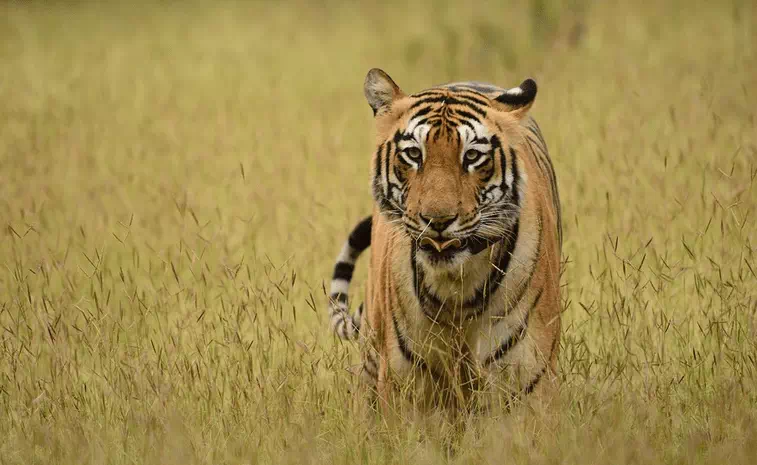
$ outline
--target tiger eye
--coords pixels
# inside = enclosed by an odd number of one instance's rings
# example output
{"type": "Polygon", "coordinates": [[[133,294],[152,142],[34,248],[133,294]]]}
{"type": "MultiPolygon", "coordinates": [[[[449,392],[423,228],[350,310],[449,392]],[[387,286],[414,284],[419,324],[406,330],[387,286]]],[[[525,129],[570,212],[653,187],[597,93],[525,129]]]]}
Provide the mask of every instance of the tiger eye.
{"type": "Polygon", "coordinates": [[[406,149],[405,148],[405,152],[408,157],[413,160],[416,161],[420,160],[422,158],[422,154],[421,150],[417,147],[410,147],[406,149]]]}
{"type": "Polygon", "coordinates": [[[484,154],[476,150],[472,149],[466,152],[464,156],[467,161],[475,161],[480,157],[484,155],[484,154]]]}

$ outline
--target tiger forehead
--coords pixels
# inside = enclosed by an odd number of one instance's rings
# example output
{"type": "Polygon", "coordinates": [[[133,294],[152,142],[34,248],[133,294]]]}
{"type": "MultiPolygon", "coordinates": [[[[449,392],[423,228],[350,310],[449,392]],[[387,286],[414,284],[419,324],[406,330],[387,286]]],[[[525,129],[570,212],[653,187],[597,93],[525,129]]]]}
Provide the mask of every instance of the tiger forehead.
{"type": "Polygon", "coordinates": [[[424,105],[437,106],[441,107],[448,105],[475,106],[485,110],[491,106],[492,100],[486,95],[470,87],[454,86],[442,86],[424,90],[409,96],[413,101],[410,107],[411,109],[424,105]]]}
{"type": "Polygon", "coordinates": [[[489,97],[469,87],[452,87],[448,85],[428,89],[409,96],[408,106],[404,110],[403,126],[404,138],[412,138],[419,142],[426,138],[430,141],[446,140],[450,142],[461,139],[464,144],[469,139],[478,139],[491,131],[487,129],[487,115],[492,103],[489,97]]]}

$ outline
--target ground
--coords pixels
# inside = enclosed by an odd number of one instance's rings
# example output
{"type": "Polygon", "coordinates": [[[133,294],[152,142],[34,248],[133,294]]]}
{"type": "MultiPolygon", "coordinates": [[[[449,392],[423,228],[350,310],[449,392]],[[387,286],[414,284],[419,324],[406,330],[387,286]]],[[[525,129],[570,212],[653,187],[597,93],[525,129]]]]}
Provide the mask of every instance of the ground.
{"type": "MultiPolygon", "coordinates": [[[[437,463],[714,463],[745,464],[757,461],[757,122],[757,9],[752,2],[617,1],[413,2],[221,2],[7,2],[0,4],[0,441],[1,464],[437,463]],[[351,414],[355,347],[329,335],[323,284],[351,226],[370,211],[371,111],[362,94],[362,80],[370,67],[384,68],[407,92],[454,80],[481,80],[507,87],[533,76],[540,88],[532,112],[542,127],[558,176],[564,221],[563,332],[560,344],[560,396],[550,408],[470,420],[458,433],[408,422],[390,425],[362,414],[351,414]]],[[[361,261],[353,288],[363,292],[367,263],[361,261]]]]}

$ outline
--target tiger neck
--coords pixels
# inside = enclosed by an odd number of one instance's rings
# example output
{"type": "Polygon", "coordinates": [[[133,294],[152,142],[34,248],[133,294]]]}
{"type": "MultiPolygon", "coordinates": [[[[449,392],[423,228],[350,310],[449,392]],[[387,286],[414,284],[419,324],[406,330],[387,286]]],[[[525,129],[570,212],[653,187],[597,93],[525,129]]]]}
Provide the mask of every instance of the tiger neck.
{"type": "Polygon", "coordinates": [[[417,257],[413,248],[410,259],[412,268],[414,293],[422,311],[426,317],[434,322],[442,324],[459,324],[476,318],[487,310],[491,297],[500,286],[508,269],[510,260],[514,251],[518,236],[516,227],[512,239],[503,239],[470,258],[457,269],[439,269],[428,265],[417,257]]]}

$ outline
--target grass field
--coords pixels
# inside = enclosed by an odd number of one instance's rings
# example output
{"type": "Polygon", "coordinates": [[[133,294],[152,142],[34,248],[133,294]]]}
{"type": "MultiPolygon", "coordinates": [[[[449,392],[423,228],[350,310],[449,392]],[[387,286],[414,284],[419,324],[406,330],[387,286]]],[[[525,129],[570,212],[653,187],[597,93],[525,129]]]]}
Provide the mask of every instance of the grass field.
{"type": "MultiPolygon", "coordinates": [[[[303,2],[164,2],[158,3],[2,2],[0,10],[0,464],[78,464],[415,463],[745,464],[757,462],[757,7],[750,1],[593,2],[433,2],[303,2]],[[366,71],[373,66],[384,68],[407,92],[459,78],[513,86],[532,75],[540,86],[533,113],[542,126],[557,172],[564,217],[564,319],[560,365],[562,385],[559,401],[552,409],[470,421],[450,457],[439,432],[410,424],[390,425],[350,411],[356,350],[329,335],[323,284],[349,228],[371,209],[369,182],[373,122],[361,88],[366,71]]],[[[355,293],[364,290],[366,260],[357,269],[355,293]]]]}

